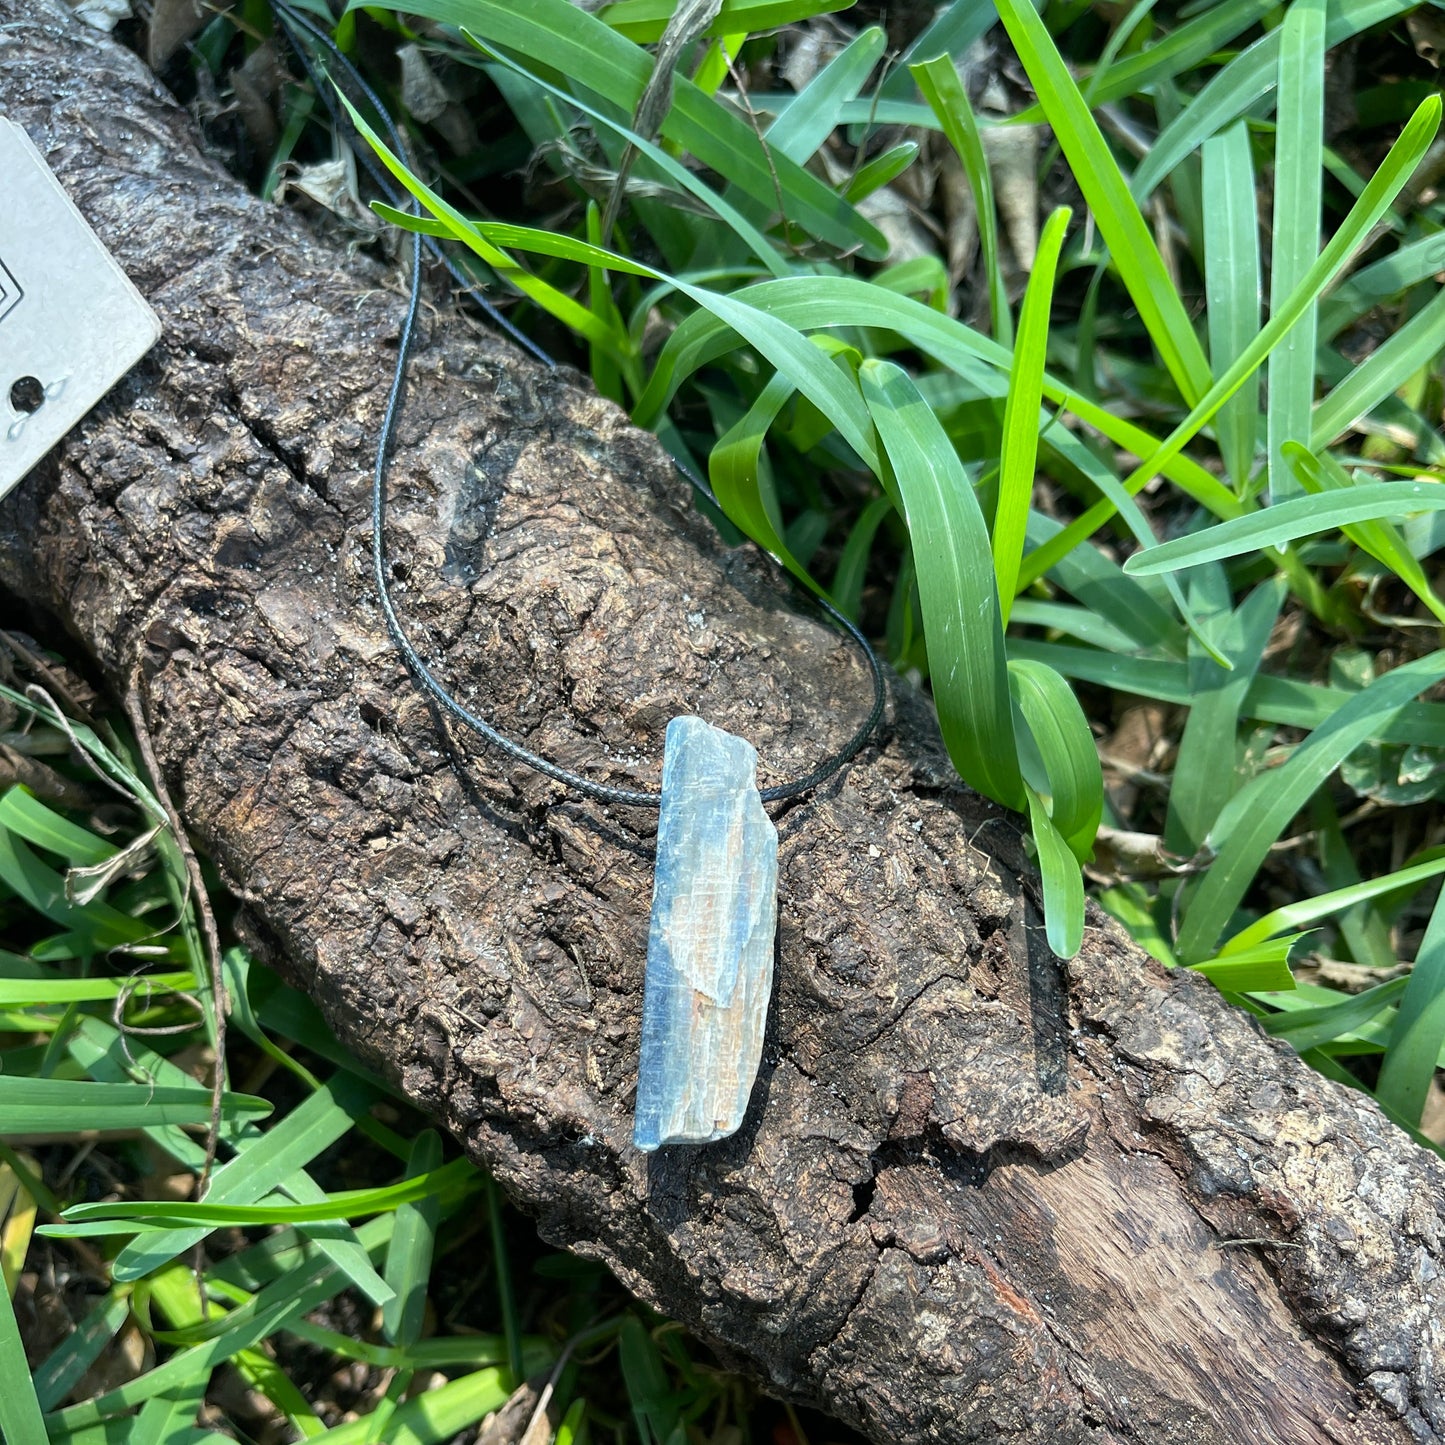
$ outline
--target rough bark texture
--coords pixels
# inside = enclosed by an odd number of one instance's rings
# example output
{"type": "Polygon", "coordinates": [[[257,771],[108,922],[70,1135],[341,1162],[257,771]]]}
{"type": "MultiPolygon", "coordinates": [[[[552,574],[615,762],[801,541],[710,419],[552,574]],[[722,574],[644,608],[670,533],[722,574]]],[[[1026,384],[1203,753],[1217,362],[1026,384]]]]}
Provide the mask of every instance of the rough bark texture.
{"type": "MultiPolygon", "coordinates": [[[[195,148],[187,122],[136,59],[41,0],[0,0],[0,105],[26,128],[165,321],[164,343],[0,509],[0,572],[63,617],[119,688],[135,678],[184,816],[343,1039],[455,1132],[556,1242],[604,1260],[633,1288],[793,1398],[816,1402],[885,1442],[1373,1442],[1444,1439],[1440,1164],[1389,1126],[1367,1099],[1320,1080],[1196,978],[1159,970],[1094,914],[1079,958],[1063,966],[1048,955],[1014,828],[952,782],[926,708],[903,697],[883,743],[811,799],[782,810],[779,975],[762,1076],[744,1129],[729,1142],[642,1157],[628,1145],[654,818],[577,801],[440,728],[387,643],[367,581],[367,471],[401,306],[385,275],[248,195],[195,148]]],[[[756,559],[718,547],[652,441],[579,385],[442,316],[417,357],[395,473],[394,551],[406,560],[402,605],[459,691],[553,758],[617,781],[655,782],[664,722],[691,710],[756,741],[767,781],[805,768],[859,718],[868,692],[860,664],[828,629],[803,617],[756,559]]]]}

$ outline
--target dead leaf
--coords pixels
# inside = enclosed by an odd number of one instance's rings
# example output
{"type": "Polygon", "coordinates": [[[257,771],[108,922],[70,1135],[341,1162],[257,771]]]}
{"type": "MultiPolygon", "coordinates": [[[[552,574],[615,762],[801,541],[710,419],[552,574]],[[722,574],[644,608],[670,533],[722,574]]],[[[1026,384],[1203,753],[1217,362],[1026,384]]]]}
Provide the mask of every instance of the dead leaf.
{"type": "Polygon", "coordinates": [[[880,230],[888,242],[887,262],[892,265],[923,257],[938,258],[939,246],[913,207],[890,186],[882,188],[857,202],[856,210],[880,230]]]}
{"type": "Polygon", "coordinates": [[[977,207],[973,192],[961,163],[950,146],[942,156],[939,166],[939,182],[946,222],[948,280],[951,294],[969,271],[977,254],[979,238],[977,207]]]}
{"type": "Polygon", "coordinates": [[[132,18],[133,13],[127,0],[76,0],[70,7],[77,18],[93,28],[109,34],[120,21],[132,18]]]}
{"type": "Polygon", "coordinates": [[[276,192],[276,200],[281,202],[287,189],[293,188],[356,229],[375,235],[384,228],[384,223],[361,201],[356,177],[355,160],[348,148],[333,160],[297,168],[295,172],[284,177],[276,192]]]}
{"type": "Polygon", "coordinates": [[[1423,1134],[1438,1144],[1445,1143],[1445,1093],[1442,1089],[1438,1075],[1430,1081],[1420,1127],[1423,1134]]]}
{"type": "Polygon", "coordinates": [[[429,124],[444,112],[451,103],[451,97],[419,47],[414,43],[407,43],[397,49],[396,54],[400,65],[403,108],[423,124],[429,124]]]}
{"type": "Polygon", "coordinates": [[[539,1390],[529,1383],[523,1383],[513,1393],[504,1405],[485,1419],[477,1438],[477,1445],[521,1445],[523,1436],[532,1421],[540,1395],[539,1390]]]}
{"type": "Polygon", "coordinates": [[[1188,860],[1179,857],[1165,848],[1162,837],[1156,834],[1130,831],[1101,826],[1096,835],[1094,861],[1086,867],[1089,875],[1108,885],[1127,879],[1168,877],[1192,870],[1188,860]]]}
{"type": "Polygon", "coordinates": [[[147,62],[153,70],[161,70],[184,44],[199,32],[205,23],[207,17],[195,0],[154,0],[147,39],[147,62]]]}
{"type": "Polygon", "coordinates": [[[260,152],[269,153],[274,149],[279,135],[279,128],[273,104],[282,80],[282,73],[274,43],[268,39],[251,52],[241,66],[231,72],[230,79],[237,109],[250,139],[260,152]]]}
{"type": "Polygon", "coordinates": [[[813,79],[845,46],[849,37],[841,36],[835,31],[820,24],[804,24],[787,27],[778,39],[787,46],[786,57],[780,72],[782,79],[796,92],[801,93],[813,79]]]}
{"type": "Polygon", "coordinates": [[[1173,710],[1163,704],[1147,701],[1122,708],[1113,734],[1099,741],[1099,753],[1107,776],[1106,784],[1111,802],[1118,817],[1127,820],[1133,813],[1140,783],[1161,781],[1153,776],[1161,756],[1169,746],[1169,724],[1173,710]]]}
{"type": "Polygon", "coordinates": [[[980,137],[987,158],[1001,222],[1009,243],[1018,272],[1026,276],[1031,270],[1037,254],[1039,194],[1036,170],[1039,130],[1036,126],[992,126],[981,128],[980,137]]]}
{"type": "Polygon", "coordinates": [[[1406,26],[1417,54],[1435,68],[1440,69],[1442,54],[1445,54],[1445,16],[1433,11],[1426,6],[1406,16],[1406,26]]]}

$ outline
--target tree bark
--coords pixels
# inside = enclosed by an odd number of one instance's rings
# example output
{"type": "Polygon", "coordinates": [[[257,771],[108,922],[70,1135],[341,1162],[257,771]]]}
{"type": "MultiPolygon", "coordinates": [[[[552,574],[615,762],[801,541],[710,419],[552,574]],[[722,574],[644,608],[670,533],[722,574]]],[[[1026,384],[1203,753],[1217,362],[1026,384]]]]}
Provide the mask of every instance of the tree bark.
{"type": "MultiPolygon", "coordinates": [[[[1158,968],[1093,911],[1081,955],[1064,965],[1047,952],[1017,825],[955,782],[925,703],[899,686],[885,735],[838,779],[778,813],[781,947],[764,1065],[745,1127],[730,1141],[643,1157],[629,1144],[655,815],[581,802],[441,725],[389,646],[368,578],[368,468],[402,309],[394,277],[255,199],[197,150],[187,119],[134,56],[43,0],[0,0],[0,106],[26,128],[166,324],[158,348],[2,506],[0,576],[66,621],[117,689],[138,688],[162,765],[189,827],[242,897],[277,960],[319,1003],[342,1040],[450,1128],[554,1242],[594,1257],[785,1397],[818,1404],[882,1442],[1378,1442],[1444,1440],[1440,1163],[1392,1127],[1367,1098],[1319,1078],[1197,977],[1158,968]]],[[[393,475],[392,541],[403,609],[460,695],[544,754],[613,783],[655,785],[664,722],[691,710],[756,742],[766,783],[802,771],[848,733],[868,704],[863,666],[830,629],[806,617],[755,554],[720,547],[652,440],[568,374],[544,371],[450,314],[432,315],[416,360],[393,475]]]]}

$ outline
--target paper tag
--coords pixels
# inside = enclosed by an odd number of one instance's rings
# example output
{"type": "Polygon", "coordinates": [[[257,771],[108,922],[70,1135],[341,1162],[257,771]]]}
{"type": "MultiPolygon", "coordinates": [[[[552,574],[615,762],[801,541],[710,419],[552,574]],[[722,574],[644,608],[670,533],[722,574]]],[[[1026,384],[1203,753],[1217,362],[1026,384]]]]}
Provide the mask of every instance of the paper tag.
{"type": "Polygon", "coordinates": [[[21,127],[0,117],[0,496],[15,486],[153,345],[162,332],[158,318],[84,220],[21,127]]]}

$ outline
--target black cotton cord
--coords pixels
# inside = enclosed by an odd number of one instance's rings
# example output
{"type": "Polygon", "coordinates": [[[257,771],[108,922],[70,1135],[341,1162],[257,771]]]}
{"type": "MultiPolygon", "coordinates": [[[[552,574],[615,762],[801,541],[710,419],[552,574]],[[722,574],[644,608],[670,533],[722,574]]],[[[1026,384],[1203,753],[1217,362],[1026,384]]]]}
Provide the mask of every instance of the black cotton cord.
{"type": "MultiPolygon", "coordinates": [[[[348,115],[337,104],[323,69],[319,71],[298,36],[298,29],[310,37],[345,74],[356,93],[368,102],[385,129],[394,154],[403,159],[406,151],[400,131],[379,96],[328,33],[307,14],[297,10],[283,0],[272,0],[272,8],[339,133],[346,135],[348,144],[377,188],[393,206],[416,215],[416,203],[383,169],[368,144],[362,144],[348,115]]],[[[420,239],[434,259],[444,266],[462,292],[469,295],[493,324],[545,366],[556,366],[552,358],[511,322],[480,291],[475,281],[464,273],[433,236],[420,239]]]]}
{"type": "MultiPolygon", "coordinates": [[[[549,368],[556,369],[555,360],[506,320],[432,238],[411,233],[411,270],[406,311],[398,341],[396,363],[379,434],[373,471],[372,530],[373,576],[388,631],[419,684],[449,713],[509,757],[582,794],[607,803],[658,809],[662,793],[621,788],[596,782],[551,761],[510,738],[459,701],[433,673],[406,633],[391,596],[385,540],[386,482],[391,449],[404,398],[408,363],[422,300],[422,245],[439,259],[465,294],[472,297],[490,320],[549,368]]],[[[336,63],[376,113],[398,158],[406,158],[399,129],[375,92],[323,28],[283,0],[271,2],[291,44],[338,128],[389,202],[417,215],[416,199],[402,195],[370,157],[369,149],[331,98],[327,85],[296,33],[303,30],[336,63]]],[[[830,778],[861,751],[881,719],[887,696],[882,664],[861,629],[824,597],[812,598],[860,647],[870,668],[874,702],[865,721],[844,746],[802,777],[759,791],[764,803],[800,796],[830,778]]],[[[673,466],[698,494],[720,510],[719,503],[704,480],[675,457],[673,466]]]]}

